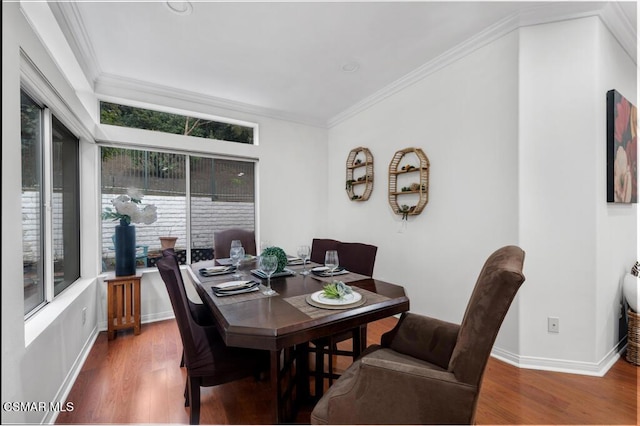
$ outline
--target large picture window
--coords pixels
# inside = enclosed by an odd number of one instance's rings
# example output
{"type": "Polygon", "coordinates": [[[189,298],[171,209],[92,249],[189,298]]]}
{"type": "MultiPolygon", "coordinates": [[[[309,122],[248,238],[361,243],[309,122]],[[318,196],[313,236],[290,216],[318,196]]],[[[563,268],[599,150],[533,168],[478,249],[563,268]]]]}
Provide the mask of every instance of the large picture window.
{"type": "Polygon", "coordinates": [[[50,112],[22,90],[21,97],[22,206],[24,314],[28,315],[52,299],[80,277],[79,188],[79,140],[50,112]]]}
{"type": "MultiPolygon", "coordinates": [[[[157,221],[150,225],[136,224],[137,264],[139,268],[152,267],[161,255],[160,237],[168,236],[177,237],[175,250],[181,263],[214,259],[213,236],[214,231],[235,227],[251,230],[255,229],[255,191],[254,162],[243,161],[148,150],[101,147],[102,210],[110,206],[112,199],[133,189],[137,190],[144,195],[143,203],[157,206],[157,221]]],[[[105,220],[102,227],[102,247],[103,271],[115,270],[115,257],[113,237],[118,222],[105,220]]]]}

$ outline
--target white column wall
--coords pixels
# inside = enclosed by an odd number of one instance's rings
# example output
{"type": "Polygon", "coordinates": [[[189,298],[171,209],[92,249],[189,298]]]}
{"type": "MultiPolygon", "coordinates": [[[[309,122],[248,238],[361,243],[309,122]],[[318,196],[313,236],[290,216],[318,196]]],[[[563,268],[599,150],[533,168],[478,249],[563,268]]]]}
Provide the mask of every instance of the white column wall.
{"type": "Polygon", "coordinates": [[[621,288],[624,275],[630,271],[633,264],[638,260],[638,204],[616,204],[606,203],[606,152],[603,148],[606,132],[606,104],[603,93],[615,88],[637,107],[638,103],[638,68],[607,29],[599,21],[596,33],[597,63],[597,73],[595,86],[598,94],[597,113],[596,148],[597,191],[595,200],[597,233],[596,237],[597,247],[596,258],[598,259],[595,284],[596,288],[596,348],[595,361],[604,359],[609,353],[626,334],[626,323],[620,316],[620,306],[623,300],[621,288]]]}
{"type": "Polygon", "coordinates": [[[634,66],[618,45],[612,41],[600,20],[593,17],[525,28],[520,31],[520,232],[522,245],[528,247],[527,277],[534,285],[524,286],[521,296],[528,302],[521,305],[520,354],[523,364],[552,369],[579,370],[598,374],[608,361],[604,356],[613,354],[618,337],[619,279],[623,270],[630,268],[635,257],[635,207],[606,205],[606,90],[628,88],[635,97],[634,66]],[[547,332],[548,316],[560,318],[560,333],[547,332]]]}

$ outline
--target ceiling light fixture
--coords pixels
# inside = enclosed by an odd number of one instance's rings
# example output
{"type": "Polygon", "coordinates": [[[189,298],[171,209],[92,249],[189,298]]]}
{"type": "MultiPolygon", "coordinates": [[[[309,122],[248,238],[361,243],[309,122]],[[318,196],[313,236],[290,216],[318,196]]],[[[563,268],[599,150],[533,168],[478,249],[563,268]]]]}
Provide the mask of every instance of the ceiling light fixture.
{"type": "Polygon", "coordinates": [[[351,73],[355,72],[360,68],[360,64],[358,62],[354,61],[350,61],[345,63],[341,66],[342,71],[346,73],[351,73]]]}
{"type": "Polygon", "coordinates": [[[173,12],[177,14],[184,15],[188,15],[192,13],[193,8],[192,4],[188,1],[167,1],[166,4],[169,9],[173,12]]]}

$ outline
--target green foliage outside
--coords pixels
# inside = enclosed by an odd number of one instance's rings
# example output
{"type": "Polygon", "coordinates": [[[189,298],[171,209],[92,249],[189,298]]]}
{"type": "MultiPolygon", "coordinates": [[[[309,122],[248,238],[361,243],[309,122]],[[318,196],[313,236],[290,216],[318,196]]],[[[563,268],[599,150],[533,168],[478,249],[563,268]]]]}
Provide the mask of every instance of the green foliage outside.
{"type": "Polygon", "coordinates": [[[100,123],[107,124],[190,136],[249,144],[253,144],[253,128],[174,114],[133,107],[105,102],[100,102],[100,123]]]}

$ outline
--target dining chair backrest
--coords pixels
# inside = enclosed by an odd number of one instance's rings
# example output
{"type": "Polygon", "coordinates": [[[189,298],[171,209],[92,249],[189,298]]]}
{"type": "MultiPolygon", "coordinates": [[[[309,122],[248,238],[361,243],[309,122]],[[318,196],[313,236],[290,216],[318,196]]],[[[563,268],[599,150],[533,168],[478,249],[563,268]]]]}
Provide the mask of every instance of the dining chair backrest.
{"type": "Polygon", "coordinates": [[[369,277],[373,276],[373,272],[374,268],[377,250],[377,246],[361,243],[340,243],[338,246],[338,253],[340,266],[344,267],[349,271],[368,276],[369,277]]]}
{"type": "Polygon", "coordinates": [[[236,228],[231,228],[226,230],[214,232],[214,255],[215,259],[230,258],[230,248],[232,240],[240,240],[245,251],[245,254],[256,255],[256,250],[255,231],[236,228]]]}
{"type": "Polygon", "coordinates": [[[332,239],[319,239],[317,238],[312,240],[312,246],[310,260],[315,263],[324,264],[325,258],[325,254],[327,250],[337,250],[340,265],[349,271],[368,276],[372,276],[377,252],[377,246],[361,243],[347,243],[332,239]]]}
{"type": "Polygon", "coordinates": [[[269,359],[269,352],[226,346],[213,320],[211,324],[205,325],[199,323],[189,309],[189,301],[176,256],[174,250],[165,250],[162,257],[156,264],[167,289],[171,301],[183,346],[184,365],[187,370],[187,381],[185,389],[185,406],[191,406],[190,419],[190,424],[198,424],[200,415],[200,387],[214,386],[243,378],[252,375],[257,375],[267,367],[269,359]]]}
{"type": "Polygon", "coordinates": [[[322,239],[314,238],[312,242],[310,260],[315,263],[324,264],[325,258],[325,254],[327,250],[337,250],[340,243],[340,241],[332,239],[322,239]]]}
{"type": "Polygon", "coordinates": [[[169,250],[165,250],[161,259],[155,263],[165,284],[171,302],[183,345],[186,365],[190,364],[192,354],[196,353],[196,344],[194,339],[195,329],[189,310],[187,294],[176,257],[169,250]]]}

